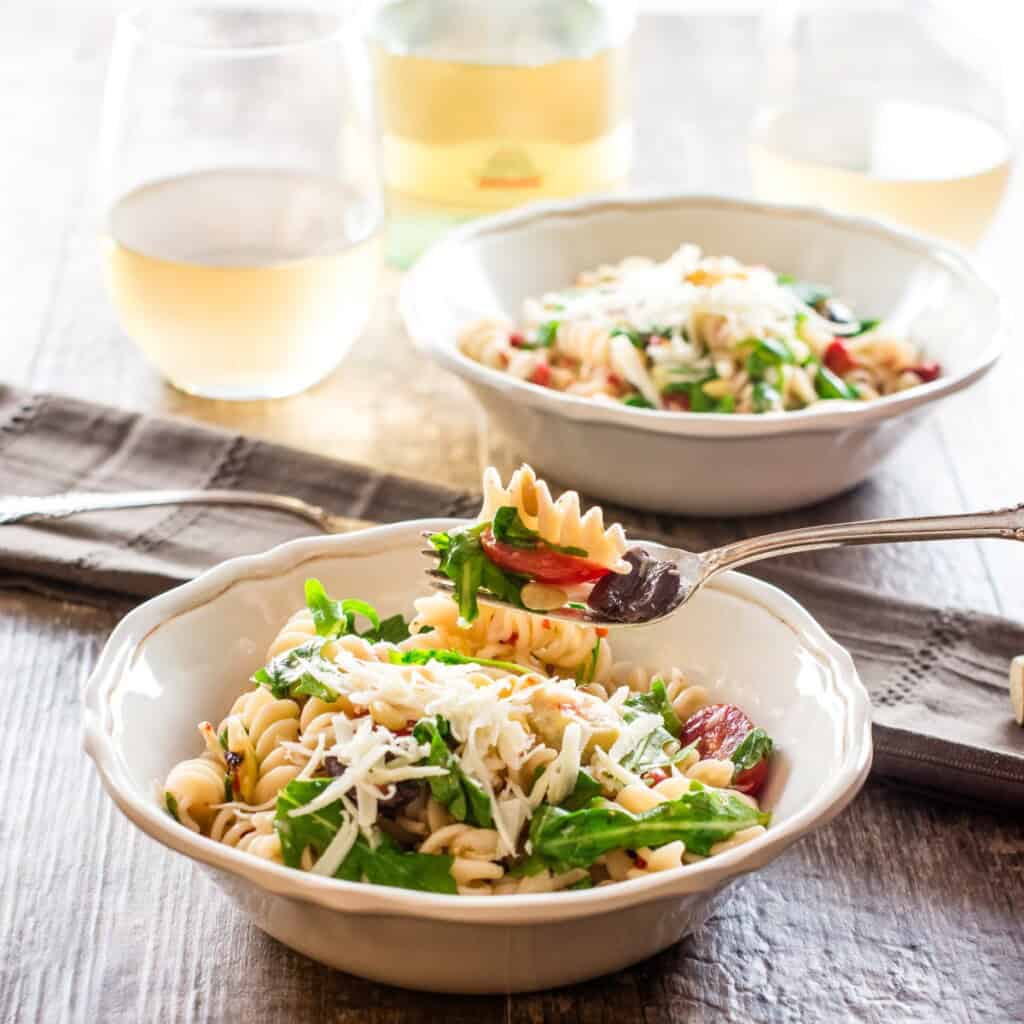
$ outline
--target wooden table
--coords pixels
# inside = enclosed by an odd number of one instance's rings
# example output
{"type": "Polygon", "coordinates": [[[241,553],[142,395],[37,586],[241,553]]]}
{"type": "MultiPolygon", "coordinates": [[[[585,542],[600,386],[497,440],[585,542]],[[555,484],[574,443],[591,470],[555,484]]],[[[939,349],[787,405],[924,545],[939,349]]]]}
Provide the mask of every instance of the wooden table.
{"type": "MultiPolygon", "coordinates": [[[[1024,1018],[1024,932],[1018,910],[1024,887],[1024,833],[1018,820],[948,806],[871,784],[843,817],[734,890],[701,933],[642,966],[584,986],[536,995],[471,999],[408,994],[331,972],[274,943],[228,907],[203,874],[130,828],[104,796],[80,746],[76,693],[120,613],[0,588],[0,662],[3,672],[0,820],[0,1021],[375,1021],[878,1021],[1010,1021],[1024,1018]]],[[[236,405],[195,401],[165,387],[121,334],[98,282],[90,174],[114,1],[71,6],[21,0],[0,11],[0,112],[6,142],[0,167],[2,377],[14,384],[191,416],[345,458],[471,487],[486,460],[508,467],[518,455],[514,441],[490,436],[460,384],[414,356],[396,318],[394,272],[385,279],[372,328],[333,377],[309,393],[286,402],[236,405]]],[[[747,17],[644,18],[637,37],[638,183],[740,191],[747,185],[742,145],[753,89],[754,22],[747,17]]],[[[658,523],[685,536],[721,537],[796,522],[980,507],[1024,498],[1018,391],[1024,359],[1012,335],[1003,368],[980,386],[948,403],[871,482],[850,495],[799,514],[741,523],[658,523]]],[[[1024,552],[965,543],[811,556],[804,564],[915,598],[1013,615],[1024,614],[1024,552]]],[[[1016,189],[981,256],[1013,296],[1020,251],[1015,236],[1024,190],[1016,189]]]]}

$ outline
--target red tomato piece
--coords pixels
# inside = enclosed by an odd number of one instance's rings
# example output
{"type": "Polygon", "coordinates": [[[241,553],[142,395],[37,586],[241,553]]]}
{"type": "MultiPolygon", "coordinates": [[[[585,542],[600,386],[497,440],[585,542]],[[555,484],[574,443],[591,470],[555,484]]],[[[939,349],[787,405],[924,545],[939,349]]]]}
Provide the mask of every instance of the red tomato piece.
{"type": "Polygon", "coordinates": [[[858,365],[856,360],[850,352],[845,343],[837,337],[827,348],[824,355],[824,361],[829,370],[838,375],[842,376],[849,372],[858,365]]]}
{"type": "MultiPolygon", "coordinates": [[[[748,716],[734,704],[714,704],[701,709],[689,718],[684,726],[681,739],[684,745],[695,743],[701,759],[711,758],[728,760],[754,726],[748,716]]],[[[757,764],[733,777],[732,786],[742,792],[753,794],[759,790],[765,781],[768,769],[767,760],[763,758],[757,764]]]]}
{"type": "Polygon", "coordinates": [[[550,385],[551,372],[550,365],[540,362],[528,378],[534,384],[545,387],[550,385]]]}
{"type": "Polygon", "coordinates": [[[488,558],[502,569],[527,576],[541,583],[558,584],[571,584],[597,581],[609,573],[609,569],[576,556],[567,555],[539,545],[533,549],[522,548],[496,541],[488,528],[481,536],[481,543],[488,558]]]}
{"type": "Polygon", "coordinates": [[[689,395],[685,393],[676,393],[662,396],[663,403],[666,409],[670,409],[678,411],[690,411],[691,405],[689,395]]]}
{"type": "Polygon", "coordinates": [[[521,332],[516,331],[509,333],[509,343],[512,347],[521,348],[525,346],[526,342],[525,336],[521,332]]]}
{"type": "Polygon", "coordinates": [[[941,373],[941,365],[937,362],[930,362],[908,368],[914,373],[925,383],[933,381],[939,377],[941,373]]]}

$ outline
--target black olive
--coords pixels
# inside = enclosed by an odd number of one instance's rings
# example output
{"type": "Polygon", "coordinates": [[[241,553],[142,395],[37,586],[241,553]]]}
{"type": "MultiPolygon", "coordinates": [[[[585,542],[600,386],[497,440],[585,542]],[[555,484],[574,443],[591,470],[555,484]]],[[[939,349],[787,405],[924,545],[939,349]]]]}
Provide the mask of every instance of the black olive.
{"type": "Polygon", "coordinates": [[[392,794],[387,798],[378,800],[378,806],[391,812],[401,809],[417,798],[424,783],[418,780],[403,780],[394,785],[392,794]]]}
{"type": "Polygon", "coordinates": [[[625,623],[642,621],[662,615],[676,606],[683,585],[675,563],[657,560],[641,549],[633,548],[624,555],[632,567],[628,574],[611,573],[600,580],[593,589],[587,601],[589,607],[612,620],[625,623]]]}

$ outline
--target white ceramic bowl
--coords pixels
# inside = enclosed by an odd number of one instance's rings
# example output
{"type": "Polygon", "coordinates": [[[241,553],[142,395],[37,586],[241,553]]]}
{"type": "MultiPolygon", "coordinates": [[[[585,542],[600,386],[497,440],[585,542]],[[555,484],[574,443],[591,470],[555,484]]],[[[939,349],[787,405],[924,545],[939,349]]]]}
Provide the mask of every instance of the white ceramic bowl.
{"type": "Polygon", "coordinates": [[[862,482],[940,400],[979,379],[999,356],[999,299],[959,251],[942,243],[867,219],[847,217],[822,210],[716,197],[675,195],[596,198],[530,206],[458,228],[424,253],[405,280],[400,301],[406,326],[419,348],[465,381],[498,426],[522,446],[530,462],[546,476],[595,497],[638,508],[695,515],[768,513],[828,498],[862,482]],[[725,254],[830,285],[864,315],[889,318],[943,365],[944,374],[933,383],[862,405],[759,416],[666,412],[600,403],[533,385],[470,360],[455,346],[458,329],[477,318],[498,315],[518,320],[524,300],[571,282],[579,271],[636,254],[663,260],[683,241],[695,242],[711,255],[725,254]]]}
{"type": "Polygon", "coordinates": [[[714,688],[715,696],[738,703],[777,740],[778,748],[764,802],[775,816],[766,835],[729,853],[641,880],[580,892],[501,897],[444,896],[336,881],[278,866],[194,834],[175,822],[156,804],[159,785],[174,762],[200,753],[196,722],[221,718],[257,666],[280,625],[301,603],[304,578],[316,574],[333,594],[363,597],[385,612],[410,611],[412,599],[423,591],[420,530],[448,528],[453,520],[402,523],[349,535],[297,540],[260,555],[232,560],[130,612],[112,635],[84,692],[85,744],[111,797],[130,819],[153,838],[208,867],[218,885],[264,931],[314,959],[363,977],[413,988],[453,992],[499,992],[537,989],[569,983],[615,970],[659,952],[702,924],[712,897],[731,881],[770,862],[796,839],[828,821],[852,799],[866,778],[871,758],[869,701],[848,655],[789,597],[766,584],[734,573],[717,578],[672,622],[616,636],[616,656],[653,665],[677,664],[714,688]]]}

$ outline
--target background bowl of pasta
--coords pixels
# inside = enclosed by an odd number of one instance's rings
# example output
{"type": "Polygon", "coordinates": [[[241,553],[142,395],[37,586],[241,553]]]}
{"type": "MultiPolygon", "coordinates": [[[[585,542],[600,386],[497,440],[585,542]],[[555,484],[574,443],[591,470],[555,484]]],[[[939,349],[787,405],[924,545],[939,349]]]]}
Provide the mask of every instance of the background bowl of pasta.
{"type": "MultiPolygon", "coordinates": [[[[462,226],[429,249],[405,279],[401,301],[405,324],[420,350],[462,379],[500,429],[516,441],[529,461],[551,478],[593,496],[632,507],[693,515],[756,514],[794,508],[833,496],[864,481],[942,399],[974,383],[993,366],[1000,352],[999,300],[961,252],[943,243],[874,221],[813,209],[704,195],[605,197],[534,205],[462,226]],[[605,319],[600,339],[558,320],[580,305],[574,284],[610,279],[625,259],[687,264],[686,242],[713,258],[686,275],[693,282],[731,276],[736,268],[780,281],[821,282],[864,320],[859,328],[878,327],[844,347],[844,338],[819,340],[817,353],[800,338],[780,347],[770,335],[757,353],[743,333],[744,316],[732,317],[733,347],[722,361],[710,350],[686,366],[695,339],[679,326],[674,333],[651,325],[675,311],[670,293],[658,295],[643,331],[611,328],[619,308],[597,310],[605,319]],[[649,366],[638,364],[635,345],[649,366]]],[[[803,304],[795,314],[796,333],[810,339],[846,313],[821,317],[803,304]]],[[[631,295],[634,310],[652,297],[631,295]]]]}
{"type": "Polygon", "coordinates": [[[414,599],[422,595],[422,531],[448,529],[448,520],[404,523],[349,535],[296,540],[264,554],[230,561],[133,611],[118,625],[84,691],[85,745],[111,798],[135,825],[159,842],[203,865],[230,900],[268,934],[325,964],[374,980],[419,989],[452,992],[523,991],[570,983],[612,971],[654,954],[700,926],[717,894],[742,875],[765,866],[799,838],[824,824],[848,804],[865,780],[871,760],[869,701],[849,657],[796,602],[766,583],[729,573],[709,584],[673,621],[610,634],[618,666],[596,666],[627,680],[672,665],[721,701],[739,703],[775,740],[771,771],[760,799],[772,822],[749,841],[667,870],[631,872],[623,881],[576,891],[516,891],[478,896],[472,888],[453,896],[340,880],[289,867],[188,829],[162,805],[161,784],[176,763],[196,755],[196,722],[219,719],[264,661],[267,648],[303,601],[304,581],[315,575],[332,593],[359,596],[387,614],[412,612],[414,599]]]}

